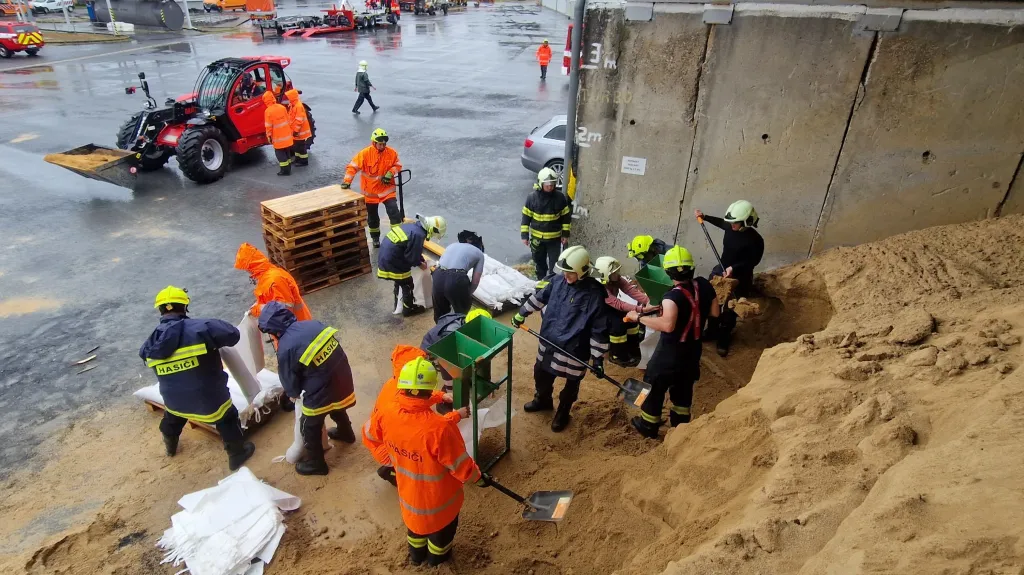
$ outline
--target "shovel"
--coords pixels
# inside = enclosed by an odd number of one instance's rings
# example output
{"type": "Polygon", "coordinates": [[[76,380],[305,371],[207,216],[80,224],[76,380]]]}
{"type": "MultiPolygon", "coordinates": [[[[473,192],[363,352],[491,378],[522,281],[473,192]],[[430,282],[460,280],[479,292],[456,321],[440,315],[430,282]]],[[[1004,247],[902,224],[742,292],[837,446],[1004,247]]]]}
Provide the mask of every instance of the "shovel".
{"type": "Polygon", "coordinates": [[[697,219],[701,227],[706,239],[708,244],[712,251],[720,267],[724,274],[725,267],[722,263],[719,253],[716,248],[713,242],[707,229],[703,217],[698,217],[697,219]]]}
{"type": "Polygon", "coordinates": [[[485,474],[484,476],[491,486],[512,499],[525,506],[522,515],[525,520],[559,522],[564,518],[573,496],[573,492],[568,490],[560,491],[537,491],[524,498],[496,481],[493,477],[485,474]]]}
{"type": "Polygon", "coordinates": [[[651,390],[651,386],[644,382],[628,377],[625,383],[621,383],[606,374],[600,372],[590,364],[582,361],[523,324],[519,328],[528,332],[536,337],[541,341],[573,360],[583,365],[601,378],[606,380],[617,388],[625,403],[639,408],[643,403],[651,390]]]}

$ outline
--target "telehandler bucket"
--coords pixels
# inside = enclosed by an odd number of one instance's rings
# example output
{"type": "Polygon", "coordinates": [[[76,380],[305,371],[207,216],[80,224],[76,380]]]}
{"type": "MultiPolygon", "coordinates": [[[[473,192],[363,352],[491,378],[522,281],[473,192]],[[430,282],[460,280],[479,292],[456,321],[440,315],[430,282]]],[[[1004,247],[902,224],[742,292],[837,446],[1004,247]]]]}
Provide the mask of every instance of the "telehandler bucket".
{"type": "Polygon", "coordinates": [[[137,162],[134,152],[115,148],[107,148],[93,144],[89,144],[61,153],[49,154],[43,158],[46,162],[63,167],[85,177],[109,183],[134,190],[136,182],[137,162]]]}

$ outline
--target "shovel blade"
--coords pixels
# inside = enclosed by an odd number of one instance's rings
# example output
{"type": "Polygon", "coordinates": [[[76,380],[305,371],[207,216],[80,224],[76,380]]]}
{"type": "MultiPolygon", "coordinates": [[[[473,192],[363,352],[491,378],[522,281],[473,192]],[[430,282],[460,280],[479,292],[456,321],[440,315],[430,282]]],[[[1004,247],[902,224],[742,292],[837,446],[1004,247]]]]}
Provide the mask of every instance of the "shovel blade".
{"type": "Polygon", "coordinates": [[[627,378],[622,385],[622,394],[624,403],[640,408],[651,391],[651,387],[648,383],[632,378],[627,378]]]}
{"type": "Polygon", "coordinates": [[[528,505],[521,515],[525,520],[559,522],[564,518],[573,497],[573,491],[541,491],[531,494],[527,499],[528,505]]]}

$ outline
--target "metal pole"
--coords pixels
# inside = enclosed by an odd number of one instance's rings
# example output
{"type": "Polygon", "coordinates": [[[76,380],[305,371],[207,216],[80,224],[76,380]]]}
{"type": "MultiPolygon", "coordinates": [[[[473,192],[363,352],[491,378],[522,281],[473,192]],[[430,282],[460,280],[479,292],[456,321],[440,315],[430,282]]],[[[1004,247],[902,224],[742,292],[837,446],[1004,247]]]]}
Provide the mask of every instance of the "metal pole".
{"type": "Polygon", "coordinates": [[[65,5],[62,9],[63,14],[65,18],[65,22],[70,28],[71,24],[67,8],[65,5]]]}
{"type": "Polygon", "coordinates": [[[563,185],[567,192],[573,190],[573,201],[577,205],[578,192],[569,186],[573,180],[572,169],[575,152],[577,97],[579,86],[580,57],[582,50],[582,32],[586,0],[575,0],[573,24],[570,49],[569,88],[567,111],[567,119],[563,171],[563,185]]]}
{"type": "Polygon", "coordinates": [[[114,12],[111,7],[110,0],[106,0],[106,4],[113,33],[115,36],[119,35],[118,29],[114,12]]]}
{"type": "Polygon", "coordinates": [[[182,0],[183,7],[185,15],[186,27],[189,29],[193,29],[193,27],[188,8],[187,1],[189,0],[182,0]]]}

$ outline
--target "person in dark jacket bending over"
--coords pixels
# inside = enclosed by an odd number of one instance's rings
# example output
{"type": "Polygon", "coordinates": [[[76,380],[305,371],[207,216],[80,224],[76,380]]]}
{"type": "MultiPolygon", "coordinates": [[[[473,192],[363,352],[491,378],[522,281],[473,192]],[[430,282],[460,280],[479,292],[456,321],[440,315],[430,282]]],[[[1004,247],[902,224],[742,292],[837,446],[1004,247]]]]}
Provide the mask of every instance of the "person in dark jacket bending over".
{"type": "Polygon", "coordinates": [[[406,317],[424,313],[425,307],[415,303],[413,291],[414,287],[411,271],[414,266],[426,270],[427,265],[422,253],[424,243],[427,239],[444,237],[447,229],[445,219],[439,216],[422,216],[417,214],[415,222],[393,226],[385,236],[378,253],[378,277],[395,282],[394,289],[395,305],[397,305],[399,292],[402,296],[402,315],[406,317]]]}
{"type": "Polygon", "coordinates": [[[220,434],[227,452],[230,471],[236,470],[256,451],[253,443],[244,441],[238,411],[233,405],[227,385],[228,376],[223,369],[219,349],[239,343],[240,334],[235,326],[219,319],[194,319],[186,316],[190,299],[185,290],[169,285],[155,296],[155,308],[161,312],[160,323],[140,349],[139,355],[156,373],[165,407],[164,416],[160,424],[167,455],[176,455],[180,434],[188,420],[214,425],[220,434]]]}
{"type": "Polygon", "coordinates": [[[543,168],[538,175],[538,182],[535,186],[535,191],[529,195],[522,210],[521,229],[521,239],[524,245],[529,246],[536,268],[536,278],[541,279],[545,278],[558,259],[562,246],[567,244],[571,227],[571,211],[568,198],[561,192],[556,190],[558,174],[550,168],[543,168]]]}
{"type": "Polygon", "coordinates": [[[355,77],[355,86],[354,91],[357,91],[359,95],[354,105],[352,112],[358,115],[361,107],[364,101],[368,102],[374,113],[380,108],[375,105],[370,94],[371,89],[376,89],[370,81],[367,71],[368,63],[364,60],[359,62],[359,68],[355,77]]]}
{"type": "MultiPolygon", "coordinates": [[[[752,288],[754,269],[760,262],[764,253],[764,240],[756,229],[759,218],[751,203],[743,199],[731,204],[723,218],[708,216],[699,210],[695,210],[696,217],[724,230],[723,248],[721,255],[721,266],[716,265],[709,277],[721,276],[736,279],[739,283],[733,292],[738,297],[746,297],[752,288]]],[[[727,355],[732,341],[732,332],[735,327],[738,317],[734,311],[728,308],[725,302],[721,302],[724,307],[717,335],[717,352],[723,357],[727,355]]]]}
{"type": "Polygon", "coordinates": [[[641,414],[632,418],[632,424],[642,436],[654,439],[658,437],[665,394],[669,394],[671,401],[669,419],[671,427],[690,422],[694,384],[700,377],[700,360],[702,353],[702,335],[705,323],[712,325],[718,321],[719,309],[716,293],[710,282],[703,278],[694,278],[694,262],[689,252],[684,247],[674,246],[664,256],[663,262],[665,271],[673,281],[674,287],[665,294],[661,302],[662,312],[658,317],[650,316],[640,317],[636,309],[627,313],[626,318],[630,321],[640,323],[661,333],[660,339],[646,369],[645,380],[651,384],[651,391],[641,406],[641,414]]]}
{"type": "Polygon", "coordinates": [[[327,431],[329,438],[347,443],[354,443],[356,438],[346,410],[356,404],[352,374],[348,359],[336,336],[337,330],[314,320],[297,321],[293,313],[280,302],[272,301],[263,308],[259,320],[259,329],[278,338],[278,373],[286,394],[294,401],[302,396],[302,411],[300,426],[307,458],[296,464],[296,471],[302,475],[327,475],[329,470],[324,457],[322,434],[325,419],[329,414],[338,426],[327,431]]]}
{"type": "MultiPolygon", "coordinates": [[[[608,321],[605,302],[606,292],[604,286],[589,275],[591,271],[589,253],[581,246],[572,246],[564,251],[554,267],[561,273],[552,277],[549,284],[529,298],[512,320],[512,325],[519,328],[531,313],[544,309],[540,335],[579,359],[590,358],[600,377],[603,375],[603,359],[609,348],[608,321]]],[[[559,396],[559,404],[551,425],[552,431],[560,432],[568,425],[571,407],[578,397],[579,387],[587,368],[540,341],[534,370],[535,384],[535,398],[523,407],[526,412],[548,411],[554,408],[552,399],[554,382],[557,377],[565,377],[566,383],[559,396]]]]}

